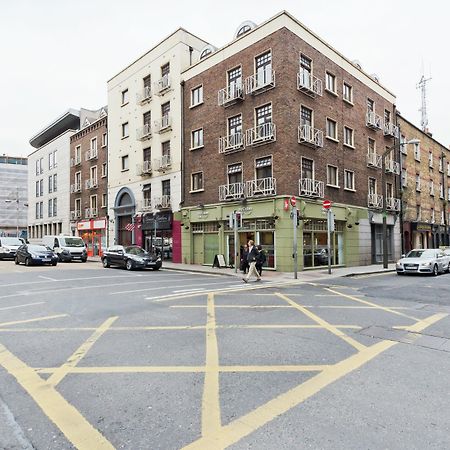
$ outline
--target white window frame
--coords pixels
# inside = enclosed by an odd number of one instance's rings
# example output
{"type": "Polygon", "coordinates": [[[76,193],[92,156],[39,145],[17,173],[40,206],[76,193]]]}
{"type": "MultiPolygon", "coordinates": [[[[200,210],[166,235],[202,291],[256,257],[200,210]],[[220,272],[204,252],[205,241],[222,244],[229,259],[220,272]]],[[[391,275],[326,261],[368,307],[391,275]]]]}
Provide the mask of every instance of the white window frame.
{"type": "Polygon", "coordinates": [[[416,174],[415,179],[415,188],[416,192],[421,192],[421,183],[420,174],[416,174]]]}
{"type": "Polygon", "coordinates": [[[103,178],[107,176],[107,163],[105,162],[103,163],[102,164],[102,172],[101,177],[103,178]]]}
{"type": "Polygon", "coordinates": [[[129,91],[127,87],[126,89],[122,90],[121,93],[121,106],[124,106],[128,104],[129,102],[129,91]]]}
{"type": "Polygon", "coordinates": [[[344,126],[343,129],[343,145],[347,147],[349,147],[353,149],[355,148],[354,143],[354,129],[351,128],[347,126],[344,126]],[[346,130],[350,130],[351,132],[351,143],[349,143],[345,142],[346,136],[346,130]]]}
{"type": "Polygon", "coordinates": [[[338,167],[330,164],[327,164],[327,186],[330,187],[336,188],[340,188],[339,181],[339,171],[338,167]],[[332,184],[330,181],[330,174],[329,169],[331,168],[335,169],[336,183],[337,184],[332,184]]]}
{"type": "Polygon", "coordinates": [[[101,200],[102,198],[101,204],[101,208],[106,208],[107,206],[107,195],[106,193],[102,193],[102,195],[101,200]]]}
{"type": "Polygon", "coordinates": [[[204,129],[202,128],[197,128],[199,129],[192,130],[191,133],[191,145],[190,150],[192,150],[199,149],[204,147],[204,129]],[[198,143],[195,143],[194,141],[194,137],[195,133],[199,133],[197,132],[201,133],[199,135],[201,138],[198,143]]]}
{"type": "Polygon", "coordinates": [[[102,142],[101,146],[102,148],[107,147],[108,137],[107,133],[103,133],[102,136],[102,142]]]}
{"type": "Polygon", "coordinates": [[[191,89],[191,98],[190,107],[192,108],[197,106],[203,104],[204,100],[203,94],[203,84],[201,84],[191,89]],[[197,101],[196,100],[196,91],[200,92],[199,93],[197,101]]]}
{"type": "Polygon", "coordinates": [[[325,90],[330,93],[336,96],[338,95],[337,92],[337,80],[336,75],[328,71],[326,71],[325,74],[325,90]],[[334,89],[330,89],[329,86],[329,80],[332,80],[334,89]]]}
{"type": "Polygon", "coordinates": [[[353,100],[353,86],[348,83],[349,82],[343,81],[343,94],[342,92],[343,101],[353,106],[354,105],[353,100]],[[345,89],[346,85],[349,89],[350,94],[350,98],[347,98],[345,95],[345,89]]]}
{"type": "Polygon", "coordinates": [[[124,139],[129,137],[129,122],[125,122],[121,124],[121,131],[122,139],[124,139]]]}
{"type": "Polygon", "coordinates": [[[400,150],[402,154],[407,155],[407,146],[406,141],[407,143],[406,136],[402,135],[400,137],[400,150]]]}
{"type": "Polygon", "coordinates": [[[354,171],[346,169],[344,169],[344,190],[354,192],[356,192],[355,173],[354,171]],[[347,184],[347,174],[348,174],[351,173],[352,175],[352,187],[348,187],[347,184]]]}
{"type": "Polygon", "coordinates": [[[413,144],[414,148],[414,159],[419,162],[420,162],[421,158],[421,154],[420,143],[415,143],[413,144]]]}
{"type": "Polygon", "coordinates": [[[121,156],[121,172],[124,172],[129,170],[129,155],[125,155],[121,156]],[[127,161],[127,166],[125,169],[124,166],[124,161],[127,161]]]}
{"type": "Polygon", "coordinates": [[[331,140],[335,142],[339,142],[338,137],[338,125],[337,121],[331,118],[327,117],[326,118],[326,130],[325,128],[326,134],[326,138],[331,140]],[[328,135],[328,123],[330,122],[334,123],[335,135],[336,136],[332,136],[328,135]]]}
{"type": "Polygon", "coordinates": [[[204,172],[202,171],[197,171],[199,172],[195,172],[191,173],[191,188],[190,193],[193,193],[200,192],[204,191],[204,172]],[[202,187],[199,189],[194,189],[194,185],[193,180],[194,182],[194,176],[201,174],[202,180],[202,187]]]}

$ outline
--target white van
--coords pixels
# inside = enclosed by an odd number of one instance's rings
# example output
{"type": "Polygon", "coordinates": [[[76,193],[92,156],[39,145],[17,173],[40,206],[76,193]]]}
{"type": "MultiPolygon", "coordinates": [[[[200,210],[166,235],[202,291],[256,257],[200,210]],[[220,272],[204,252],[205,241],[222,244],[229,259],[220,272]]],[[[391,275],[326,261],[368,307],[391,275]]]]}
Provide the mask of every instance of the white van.
{"type": "Polygon", "coordinates": [[[84,241],[80,237],[59,235],[55,236],[49,235],[42,238],[42,244],[49,247],[57,254],[60,261],[69,261],[79,260],[83,262],[87,262],[87,253],[84,241]]]}

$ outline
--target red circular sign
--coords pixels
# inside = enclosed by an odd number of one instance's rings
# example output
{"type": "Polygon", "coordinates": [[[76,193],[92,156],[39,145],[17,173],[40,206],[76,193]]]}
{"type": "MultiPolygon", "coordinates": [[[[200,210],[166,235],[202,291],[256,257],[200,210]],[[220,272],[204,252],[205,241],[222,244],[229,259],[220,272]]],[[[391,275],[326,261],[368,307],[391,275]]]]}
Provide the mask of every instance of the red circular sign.
{"type": "Polygon", "coordinates": [[[331,206],[331,201],[329,200],[324,200],[323,202],[323,206],[325,209],[329,209],[331,206]]]}
{"type": "Polygon", "coordinates": [[[290,202],[293,208],[294,207],[296,206],[296,199],[293,195],[290,199],[290,202]]]}

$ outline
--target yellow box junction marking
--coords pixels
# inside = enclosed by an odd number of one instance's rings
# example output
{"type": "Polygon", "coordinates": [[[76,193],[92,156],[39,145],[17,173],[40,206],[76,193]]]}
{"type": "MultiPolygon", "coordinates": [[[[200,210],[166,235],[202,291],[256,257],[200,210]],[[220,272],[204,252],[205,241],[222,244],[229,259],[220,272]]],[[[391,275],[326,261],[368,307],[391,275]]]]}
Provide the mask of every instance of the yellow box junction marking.
{"type": "Polygon", "coordinates": [[[60,315],[56,315],[41,317],[30,319],[16,321],[0,323],[0,327],[2,327],[20,324],[36,322],[39,321],[50,320],[58,318],[66,317],[69,315],[65,314],[58,314],[60,315]]]}

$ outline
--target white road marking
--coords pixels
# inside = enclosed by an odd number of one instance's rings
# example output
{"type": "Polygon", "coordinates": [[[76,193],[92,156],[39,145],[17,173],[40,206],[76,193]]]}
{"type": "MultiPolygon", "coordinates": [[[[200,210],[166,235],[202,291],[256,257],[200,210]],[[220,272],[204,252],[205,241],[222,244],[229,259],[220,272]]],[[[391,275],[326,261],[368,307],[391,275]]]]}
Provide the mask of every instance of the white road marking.
{"type": "Polygon", "coordinates": [[[50,277],[40,276],[38,277],[44,279],[54,282],[55,281],[59,281],[55,279],[50,277]]]}
{"type": "Polygon", "coordinates": [[[172,292],[177,293],[193,292],[195,291],[205,291],[205,289],[201,288],[194,288],[196,289],[191,289],[175,290],[172,292]]]}
{"type": "Polygon", "coordinates": [[[21,305],[13,306],[8,307],[0,308],[0,311],[5,310],[20,308],[25,307],[37,305],[44,304],[47,302],[36,302],[34,303],[30,303],[21,305]]]}

